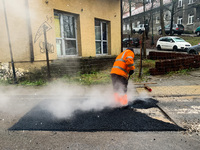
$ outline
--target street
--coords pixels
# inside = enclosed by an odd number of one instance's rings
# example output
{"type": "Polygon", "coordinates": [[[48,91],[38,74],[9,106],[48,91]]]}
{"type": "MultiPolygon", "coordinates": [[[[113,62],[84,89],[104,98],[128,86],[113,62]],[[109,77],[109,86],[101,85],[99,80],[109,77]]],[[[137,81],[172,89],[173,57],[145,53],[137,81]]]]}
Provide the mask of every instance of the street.
{"type": "Polygon", "coordinates": [[[199,70],[190,73],[190,75],[179,77],[181,76],[167,77],[169,78],[152,77],[152,81],[158,83],[154,85],[150,85],[152,89],[151,93],[147,92],[141,87],[133,84],[129,84],[129,94],[134,100],[134,105],[126,109],[115,107],[108,107],[110,103],[107,98],[109,97],[111,85],[92,87],[72,87],[61,84],[54,85],[47,87],[29,88],[11,86],[1,87],[0,128],[0,149],[92,149],[134,149],[138,150],[149,149],[158,149],[167,150],[169,149],[196,150],[200,148],[200,137],[199,133],[200,129],[200,101],[199,70]],[[57,89],[57,95],[51,93],[57,89]],[[72,93],[76,92],[75,97],[72,93]],[[101,90],[101,93],[96,92],[101,90]]]}

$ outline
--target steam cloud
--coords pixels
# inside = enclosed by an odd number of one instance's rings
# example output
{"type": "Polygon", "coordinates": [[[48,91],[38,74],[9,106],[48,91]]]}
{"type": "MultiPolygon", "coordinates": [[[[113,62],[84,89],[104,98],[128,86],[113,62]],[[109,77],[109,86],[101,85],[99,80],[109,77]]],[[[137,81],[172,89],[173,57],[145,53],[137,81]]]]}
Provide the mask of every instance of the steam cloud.
{"type": "MultiPolygon", "coordinates": [[[[68,85],[64,83],[57,82],[45,87],[40,88],[36,89],[32,88],[16,87],[0,87],[0,112],[8,113],[14,115],[20,115],[30,111],[34,107],[41,104],[42,100],[46,102],[42,104],[41,108],[48,112],[49,112],[59,119],[68,118],[72,117],[77,110],[83,111],[87,111],[94,110],[94,111],[101,110],[107,107],[112,108],[120,106],[115,102],[113,94],[113,89],[111,85],[103,86],[94,86],[90,87],[73,85],[68,85]],[[21,95],[19,100],[17,96],[21,95]]],[[[129,85],[128,96],[129,102],[135,100],[137,95],[135,91],[133,91],[134,86],[131,82],[129,85]]],[[[143,94],[141,97],[145,97],[143,94]]]]}

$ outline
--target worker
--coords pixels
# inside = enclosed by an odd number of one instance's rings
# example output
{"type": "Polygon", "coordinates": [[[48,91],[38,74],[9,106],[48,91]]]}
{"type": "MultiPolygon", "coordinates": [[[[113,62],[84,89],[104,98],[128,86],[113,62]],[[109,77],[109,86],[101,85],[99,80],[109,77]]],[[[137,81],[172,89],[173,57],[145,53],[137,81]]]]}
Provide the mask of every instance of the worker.
{"type": "Polygon", "coordinates": [[[114,97],[116,102],[122,106],[126,106],[128,104],[127,91],[128,82],[129,78],[134,72],[135,67],[134,64],[134,51],[132,47],[128,48],[117,56],[114,63],[110,73],[111,75],[112,82],[114,91],[114,97]]]}

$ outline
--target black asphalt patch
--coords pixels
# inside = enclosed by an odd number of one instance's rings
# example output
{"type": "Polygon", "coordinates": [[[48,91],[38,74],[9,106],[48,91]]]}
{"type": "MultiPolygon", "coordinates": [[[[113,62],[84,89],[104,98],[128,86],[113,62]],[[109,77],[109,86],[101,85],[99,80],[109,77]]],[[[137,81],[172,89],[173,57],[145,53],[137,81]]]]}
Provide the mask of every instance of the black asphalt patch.
{"type": "Polygon", "coordinates": [[[137,112],[130,108],[112,108],[114,109],[109,108],[99,111],[95,111],[93,110],[85,112],[81,111],[76,111],[73,117],[69,119],[65,119],[59,120],[54,117],[51,113],[44,110],[43,107],[46,102],[42,102],[42,103],[36,106],[19,120],[17,123],[12,126],[9,130],[29,130],[52,131],[77,131],[82,132],[86,131],[90,132],[95,131],[148,131],[180,131],[184,129],[176,125],[168,123],[158,120],[154,119],[143,113],[137,112]]]}

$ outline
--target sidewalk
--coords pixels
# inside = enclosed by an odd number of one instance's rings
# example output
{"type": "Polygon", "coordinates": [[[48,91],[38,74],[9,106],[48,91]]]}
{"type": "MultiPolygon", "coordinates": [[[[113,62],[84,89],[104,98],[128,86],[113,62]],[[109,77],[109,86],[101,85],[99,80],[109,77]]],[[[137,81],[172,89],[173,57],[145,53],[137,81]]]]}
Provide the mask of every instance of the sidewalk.
{"type": "MultiPolygon", "coordinates": [[[[200,85],[189,85],[185,86],[150,86],[150,87],[152,90],[152,92],[148,92],[149,97],[150,96],[157,97],[161,96],[163,97],[168,96],[166,97],[173,96],[200,96],[200,85]]],[[[143,88],[136,88],[137,92],[139,93],[144,92],[145,89],[143,88]]]]}

